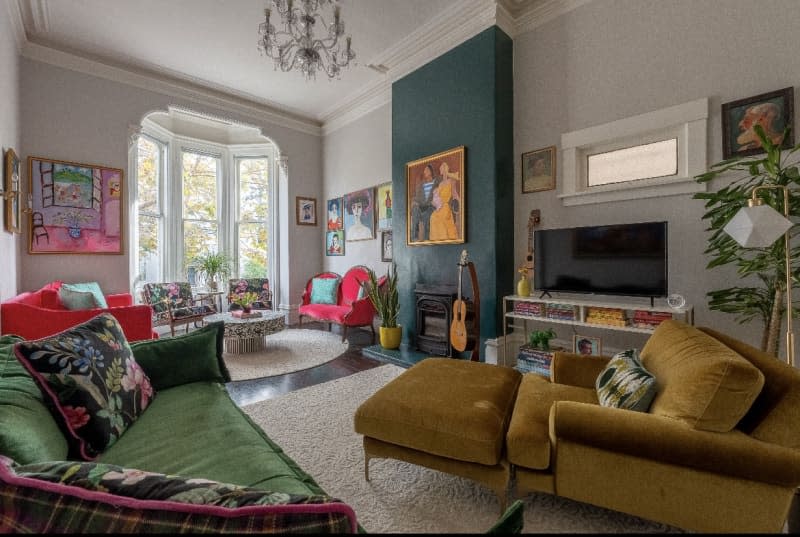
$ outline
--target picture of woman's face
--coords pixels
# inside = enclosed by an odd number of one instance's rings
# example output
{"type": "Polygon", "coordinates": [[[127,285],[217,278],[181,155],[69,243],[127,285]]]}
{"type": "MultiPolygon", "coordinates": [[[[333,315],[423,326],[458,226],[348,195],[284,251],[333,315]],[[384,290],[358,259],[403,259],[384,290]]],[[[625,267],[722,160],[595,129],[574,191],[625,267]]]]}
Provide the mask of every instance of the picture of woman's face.
{"type": "Polygon", "coordinates": [[[361,202],[354,202],[351,207],[352,213],[356,219],[360,219],[360,217],[362,213],[362,206],[361,202]]]}

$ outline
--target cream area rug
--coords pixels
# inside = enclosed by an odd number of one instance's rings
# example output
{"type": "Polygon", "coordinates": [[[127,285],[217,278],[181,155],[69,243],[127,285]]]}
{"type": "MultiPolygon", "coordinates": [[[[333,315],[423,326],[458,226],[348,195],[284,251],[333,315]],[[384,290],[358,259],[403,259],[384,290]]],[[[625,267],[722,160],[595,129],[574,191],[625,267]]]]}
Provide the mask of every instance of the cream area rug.
{"type": "MultiPolygon", "coordinates": [[[[329,494],[346,502],[355,510],[359,523],[369,533],[479,533],[488,530],[500,515],[497,497],[487,488],[469,480],[396,460],[374,458],[370,463],[370,482],[364,480],[362,438],[352,430],[355,409],[368,397],[405,369],[392,365],[384,365],[369,370],[292,392],[280,397],[245,406],[244,411],[329,494]]],[[[582,503],[545,494],[534,494],[525,499],[525,533],[646,532],[678,532],[674,528],[582,503]]]]}
{"type": "Polygon", "coordinates": [[[289,328],[265,337],[265,349],[257,352],[238,354],[224,353],[223,358],[233,381],[280,375],[314,367],[332,360],[346,351],[349,345],[341,340],[341,336],[327,331],[289,328]]]}

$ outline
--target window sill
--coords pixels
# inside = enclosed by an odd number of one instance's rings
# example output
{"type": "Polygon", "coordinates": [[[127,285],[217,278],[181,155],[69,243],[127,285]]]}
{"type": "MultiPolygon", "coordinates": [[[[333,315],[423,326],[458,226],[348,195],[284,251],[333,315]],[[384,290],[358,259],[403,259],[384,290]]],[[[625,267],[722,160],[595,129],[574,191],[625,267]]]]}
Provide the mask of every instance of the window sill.
{"type": "Polygon", "coordinates": [[[595,187],[590,190],[558,195],[564,206],[572,206],[630,200],[659,197],[692,194],[706,191],[706,184],[697,183],[693,178],[672,179],[667,183],[651,183],[634,186],[627,184],[622,187],[595,187]]]}

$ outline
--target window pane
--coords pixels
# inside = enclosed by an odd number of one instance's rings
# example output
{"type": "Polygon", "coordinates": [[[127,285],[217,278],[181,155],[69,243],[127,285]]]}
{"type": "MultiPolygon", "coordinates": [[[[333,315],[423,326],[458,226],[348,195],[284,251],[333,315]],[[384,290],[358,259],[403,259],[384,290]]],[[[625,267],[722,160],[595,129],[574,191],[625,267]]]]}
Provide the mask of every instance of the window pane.
{"type": "Polygon", "coordinates": [[[159,249],[159,230],[160,218],[140,215],[138,223],[138,280],[145,282],[156,282],[161,281],[160,273],[161,261],[161,255],[159,249]]]}
{"type": "Polygon", "coordinates": [[[210,252],[217,252],[218,246],[218,227],[216,222],[192,221],[184,221],[183,227],[184,243],[184,268],[188,267],[197,256],[210,252]]]}
{"type": "Polygon", "coordinates": [[[268,252],[267,245],[268,230],[266,223],[241,223],[239,227],[239,277],[247,278],[264,277],[268,277],[268,252]]]}
{"type": "Polygon", "coordinates": [[[137,149],[137,178],[138,200],[138,208],[140,212],[159,213],[160,209],[158,203],[158,179],[160,171],[160,155],[158,146],[145,138],[140,136],[138,140],[137,149]]]}
{"type": "Polygon", "coordinates": [[[268,167],[268,161],[265,157],[257,159],[243,159],[239,161],[240,191],[240,220],[245,221],[266,221],[268,217],[269,186],[268,167]]]}
{"type": "Polygon", "coordinates": [[[594,186],[631,181],[640,179],[669,176],[677,174],[677,138],[641,145],[594,155],[588,156],[588,186],[594,186]]]}
{"type": "Polygon", "coordinates": [[[188,219],[217,220],[217,175],[218,159],[214,157],[186,152],[182,152],[182,159],[183,216],[188,219]]]}

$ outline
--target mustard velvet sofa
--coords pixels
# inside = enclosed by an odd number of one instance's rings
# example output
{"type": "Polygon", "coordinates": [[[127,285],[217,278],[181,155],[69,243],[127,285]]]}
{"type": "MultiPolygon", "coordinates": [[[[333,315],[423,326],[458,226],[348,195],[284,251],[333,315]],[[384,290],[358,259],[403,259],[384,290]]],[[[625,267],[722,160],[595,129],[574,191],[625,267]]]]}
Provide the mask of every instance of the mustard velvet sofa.
{"type": "Polygon", "coordinates": [[[517,496],[532,491],[551,493],[687,529],[704,532],[781,532],[796,489],[800,483],[800,372],[775,358],[735,339],[708,328],[696,328],[677,321],[666,321],[658,327],[641,351],[642,364],[656,377],[657,393],[647,414],[598,405],[594,382],[609,358],[557,353],[552,362],[551,380],[532,374],[523,375],[506,438],[507,457],[512,466],[517,496]]]}

